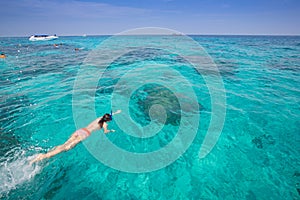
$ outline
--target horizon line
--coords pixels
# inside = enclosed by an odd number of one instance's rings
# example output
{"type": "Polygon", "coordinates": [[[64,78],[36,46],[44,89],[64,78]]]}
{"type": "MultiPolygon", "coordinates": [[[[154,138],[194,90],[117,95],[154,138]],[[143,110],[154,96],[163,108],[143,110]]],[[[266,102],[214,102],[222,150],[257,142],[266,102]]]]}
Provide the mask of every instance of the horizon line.
{"type": "MultiPolygon", "coordinates": [[[[120,34],[73,34],[75,35],[63,34],[61,35],[55,34],[59,37],[80,37],[99,36],[185,36],[183,35],[190,36],[300,36],[300,34],[229,34],[227,33],[223,34],[213,33],[209,34],[197,33],[189,33],[187,34],[122,34],[124,35],[120,34]]],[[[13,36],[4,35],[0,35],[0,38],[11,37],[29,37],[32,35],[20,35],[16,36],[12,35],[13,36]]],[[[49,34],[47,35],[51,35],[53,34],[49,34]]]]}

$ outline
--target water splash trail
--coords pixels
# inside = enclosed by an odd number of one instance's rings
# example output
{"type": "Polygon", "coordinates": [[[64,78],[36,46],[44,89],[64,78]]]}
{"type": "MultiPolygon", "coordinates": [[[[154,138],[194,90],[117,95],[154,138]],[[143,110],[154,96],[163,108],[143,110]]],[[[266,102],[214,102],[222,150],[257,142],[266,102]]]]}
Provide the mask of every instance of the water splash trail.
{"type": "MultiPolygon", "coordinates": [[[[34,156],[27,157],[25,151],[23,150],[18,150],[17,153],[15,148],[13,154],[15,156],[11,157],[10,155],[9,159],[0,162],[0,175],[1,179],[0,184],[0,198],[5,197],[11,190],[15,189],[20,185],[26,182],[31,180],[34,176],[40,172],[41,168],[41,166],[37,165],[31,165],[29,162],[34,156]]],[[[9,152],[6,154],[10,154],[13,152],[9,152]]]]}

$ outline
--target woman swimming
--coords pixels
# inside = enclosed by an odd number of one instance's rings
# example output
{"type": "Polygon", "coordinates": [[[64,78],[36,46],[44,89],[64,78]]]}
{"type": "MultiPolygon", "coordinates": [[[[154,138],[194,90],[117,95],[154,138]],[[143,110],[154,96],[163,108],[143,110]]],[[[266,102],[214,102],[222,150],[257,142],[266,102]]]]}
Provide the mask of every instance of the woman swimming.
{"type": "Polygon", "coordinates": [[[37,157],[30,162],[31,164],[38,161],[42,160],[46,158],[49,158],[64,151],[67,151],[74,147],[80,142],[89,137],[92,132],[100,129],[103,128],[105,134],[109,133],[110,132],[115,132],[115,130],[111,129],[112,130],[108,130],[108,126],[107,122],[111,121],[113,115],[121,113],[121,110],[117,110],[116,112],[109,114],[107,113],[101,117],[98,118],[92,122],[86,127],[78,130],[74,132],[71,136],[64,144],[57,146],[52,150],[45,154],[38,154],[37,157]]]}

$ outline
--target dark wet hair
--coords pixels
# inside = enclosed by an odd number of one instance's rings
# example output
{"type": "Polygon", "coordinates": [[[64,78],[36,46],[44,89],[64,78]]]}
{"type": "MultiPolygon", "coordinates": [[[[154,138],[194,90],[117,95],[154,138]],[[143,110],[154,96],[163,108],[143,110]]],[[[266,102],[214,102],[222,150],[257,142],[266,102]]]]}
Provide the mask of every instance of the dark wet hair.
{"type": "Polygon", "coordinates": [[[103,127],[103,123],[106,122],[111,121],[111,115],[107,113],[104,115],[103,116],[98,122],[98,123],[101,129],[103,127]]]}

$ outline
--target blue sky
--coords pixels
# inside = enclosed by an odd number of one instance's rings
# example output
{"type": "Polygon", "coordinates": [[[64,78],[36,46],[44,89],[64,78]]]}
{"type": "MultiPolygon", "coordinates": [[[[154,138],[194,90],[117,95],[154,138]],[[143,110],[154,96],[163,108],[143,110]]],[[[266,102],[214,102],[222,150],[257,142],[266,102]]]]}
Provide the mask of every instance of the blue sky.
{"type": "Polygon", "coordinates": [[[143,27],[162,27],[176,30],[186,34],[251,34],[286,35],[300,35],[300,0],[197,0],[118,0],[54,0],[50,1],[44,0],[9,0],[1,2],[0,10],[1,22],[0,36],[28,36],[32,34],[82,35],[85,34],[92,34],[96,35],[105,34],[115,34],[129,29],[143,27]]]}

